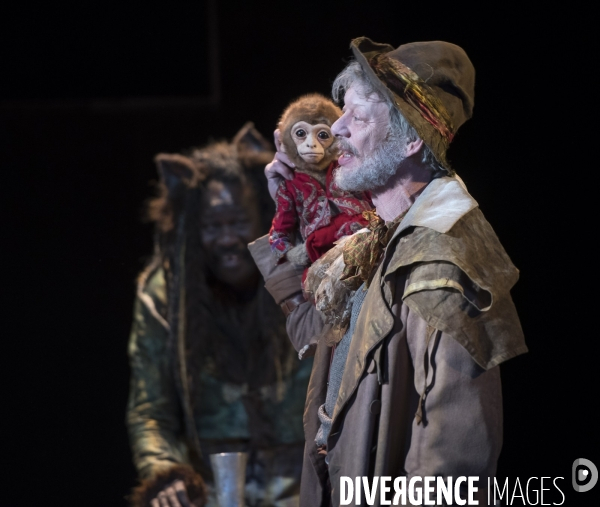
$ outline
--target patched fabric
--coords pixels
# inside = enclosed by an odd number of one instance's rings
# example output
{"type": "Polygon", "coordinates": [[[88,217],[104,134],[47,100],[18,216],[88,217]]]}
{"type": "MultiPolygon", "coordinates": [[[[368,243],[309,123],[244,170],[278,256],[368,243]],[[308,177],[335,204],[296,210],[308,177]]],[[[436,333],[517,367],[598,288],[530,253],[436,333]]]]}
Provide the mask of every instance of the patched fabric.
{"type": "Polygon", "coordinates": [[[363,216],[368,222],[367,226],[369,232],[354,235],[346,243],[343,248],[344,272],[340,278],[350,290],[355,290],[364,283],[368,289],[371,276],[381,258],[384,250],[404,216],[406,212],[402,214],[392,221],[386,224],[374,211],[364,211],[363,216]]]}
{"type": "Polygon", "coordinates": [[[509,292],[518,279],[518,271],[504,250],[490,225],[485,219],[478,207],[465,214],[446,234],[424,227],[409,228],[399,238],[382,280],[388,279],[395,272],[401,269],[411,269],[403,297],[404,302],[430,325],[452,335],[469,353],[476,362],[485,369],[489,369],[504,361],[527,351],[521,326],[509,292]]]}

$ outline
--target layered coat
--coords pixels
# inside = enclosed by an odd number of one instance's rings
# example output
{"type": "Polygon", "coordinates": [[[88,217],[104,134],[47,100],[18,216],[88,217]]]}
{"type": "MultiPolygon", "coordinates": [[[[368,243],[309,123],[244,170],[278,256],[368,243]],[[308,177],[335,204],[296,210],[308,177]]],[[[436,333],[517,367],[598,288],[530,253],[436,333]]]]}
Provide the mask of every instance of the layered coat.
{"type": "MultiPolygon", "coordinates": [[[[402,221],[388,245],[361,309],[348,354],[327,443],[327,457],[317,452],[315,437],[320,426],[317,410],[325,401],[332,350],[325,345],[323,325],[309,301],[301,305],[288,316],[287,332],[298,351],[310,342],[318,341],[304,414],[304,427],[306,442],[301,491],[301,506],[340,505],[340,476],[354,477],[478,476],[478,505],[487,505],[486,478],[494,476],[502,442],[502,398],[498,364],[526,351],[521,328],[509,291],[518,278],[518,273],[473,199],[458,178],[443,177],[433,180],[420,195],[402,221]]],[[[277,288],[290,289],[297,275],[289,269],[277,268],[267,273],[267,285],[276,299],[286,298],[277,288]]]]}

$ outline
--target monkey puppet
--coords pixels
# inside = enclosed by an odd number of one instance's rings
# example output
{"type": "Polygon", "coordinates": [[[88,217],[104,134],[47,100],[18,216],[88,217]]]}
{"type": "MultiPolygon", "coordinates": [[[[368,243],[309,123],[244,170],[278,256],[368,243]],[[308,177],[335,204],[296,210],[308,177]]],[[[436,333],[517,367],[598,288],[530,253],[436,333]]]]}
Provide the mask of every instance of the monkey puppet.
{"type": "Polygon", "coordinates": [[[333,102],[318,94],[311,94],[302,97],[290,104],[283,113],[278,125],[280,131],[281,149],[295,165],[293,180],[283,180],[279,185],[276,196],[276,210],[269,236],[271,249],[278,262],[286,260],[298,265],[308,266],[331,248],[337,239],[352,234],[366,225],[368,221],[362,217],[362,212],[373,208],[370,196],[364,192],[352,193],[341,190],[334,184],[333,175],[339,154],[336,141],[329,128],[341,115],[341,111],[333,102]],[[300,238],[303,242],[297,245],[300,238]]]}

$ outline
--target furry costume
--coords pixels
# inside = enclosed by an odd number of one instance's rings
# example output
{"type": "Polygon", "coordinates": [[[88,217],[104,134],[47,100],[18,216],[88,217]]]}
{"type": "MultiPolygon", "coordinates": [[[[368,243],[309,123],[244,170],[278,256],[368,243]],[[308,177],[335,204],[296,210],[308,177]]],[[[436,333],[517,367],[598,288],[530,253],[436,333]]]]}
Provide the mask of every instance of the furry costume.
{"type": "MultiPolygon", "coordinates": [[[[297,492],[303,443],[302,416],[310,365],[299,364],[285,334],[285,322],[280,310],[260,284],[249,302],[240,302],[214,290],[207,275],[207,263],[200,241],[200,202],[204,191],[203,183],[218,174],[221,180],[236,182],[243,173],[243,185],[254,187],[263,213],[263,230],[267,230],[272,202],[265,189],[262,168],[274,156],[250,124],[230,143],[214,143],[207,148],[191,151],[187,155],[163,154],[156,159],[161,176],[158,197],[149,203],[149,218],[156,223],[155,256],[139,278],[129,350],[132,375],[127,420],[134,460],[143,482],[135,498],[149,498],[144,491],[159,491],[172,481],[173,467],[188,465],[210,485],[212,477],[208,455],[213,452],[250,451],[249,479],[277,474],[286,476],[289,496],[297,492]]],[[[285,498],[286,492],[272,492],[285,498]]],[[[263,492],[267,485],[258,483],[263,492]]]]}

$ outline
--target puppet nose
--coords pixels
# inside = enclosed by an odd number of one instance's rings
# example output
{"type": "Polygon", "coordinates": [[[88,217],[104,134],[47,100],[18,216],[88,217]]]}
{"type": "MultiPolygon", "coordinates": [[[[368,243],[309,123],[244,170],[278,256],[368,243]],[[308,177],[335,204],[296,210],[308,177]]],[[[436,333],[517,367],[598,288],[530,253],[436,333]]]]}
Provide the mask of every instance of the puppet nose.
{"type": "Polygon", "coordinates": [[[308,136],[306,142],[307,147],[312,148],[316,148],[317,144],[316,136],[315,136],[311,134],[311,135],[308,136]]]}

